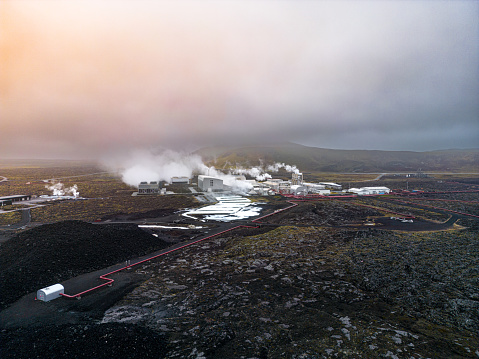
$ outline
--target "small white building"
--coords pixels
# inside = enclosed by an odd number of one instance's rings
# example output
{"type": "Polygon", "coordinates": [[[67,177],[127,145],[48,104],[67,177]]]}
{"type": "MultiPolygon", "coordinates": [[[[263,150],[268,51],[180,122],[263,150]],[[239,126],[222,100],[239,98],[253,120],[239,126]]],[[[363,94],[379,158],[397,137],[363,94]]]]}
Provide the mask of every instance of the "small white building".
{"type": "Polygon", "coordinates": [[[386,194],[390,193],[390,189],[386,187],[363,187],[359,188],[350,188],[348,192],[354,193],[358,195],[373,195],[386,194]]]}
{"type": "Polygon", "coordinates": [[[222,191],[223,189],[223,180],[215,177],[212,177],[203,175],[199,175],[198,178],[198,186],[201,190],[206,191],[222,191]]]}
{"type": "Polygon", "coordinates": [[[58,298],[63,294],[64,294],[64,287],[60,284],[56,284],[51,286],[41,289],[37,291],[37,297],[36,295],[37,300],[45,301],[45,302],[58,298]]]}

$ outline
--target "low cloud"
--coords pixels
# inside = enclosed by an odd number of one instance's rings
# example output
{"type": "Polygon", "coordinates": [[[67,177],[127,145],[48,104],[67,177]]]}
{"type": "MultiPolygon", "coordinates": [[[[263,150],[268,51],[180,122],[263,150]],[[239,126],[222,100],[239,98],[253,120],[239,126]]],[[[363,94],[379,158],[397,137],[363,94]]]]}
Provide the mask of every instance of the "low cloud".
{"type": "Polygon", "coordinates": [[[271,1],[249,2],[176,2],[42,1],[27,1],[2,1],[0,29],[1,93],[0,151],[5,156],[94,157],[127,149],[163,146],[178,150],[233,140],[286,140],[319,147],[399,149],[422,150],[455,147],[476,147],[479,134],[479,95],[478,2],[351,2],[271,1]]]}

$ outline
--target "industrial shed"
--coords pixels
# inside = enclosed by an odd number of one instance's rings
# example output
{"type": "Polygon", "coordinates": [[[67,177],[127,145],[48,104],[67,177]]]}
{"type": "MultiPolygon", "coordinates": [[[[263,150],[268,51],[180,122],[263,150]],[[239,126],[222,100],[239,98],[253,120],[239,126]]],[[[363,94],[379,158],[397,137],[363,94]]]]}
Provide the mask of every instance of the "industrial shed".
{"type": "Polygon", "coordinates": [[[198,186],[201,190],[206,191],[222,191],[223,189],[223,180],[219,179],[219,178],[202,175],[198,175],[198,186]]]}
{"type": "Polygon", "coordinates": [[[37,300],[44,301],[46,302],[60,297],[64,292],[64,287],[60,284],[56,284],[51,286],[43,288],[37,291],[37,297],[36,295],[37,300]]]}

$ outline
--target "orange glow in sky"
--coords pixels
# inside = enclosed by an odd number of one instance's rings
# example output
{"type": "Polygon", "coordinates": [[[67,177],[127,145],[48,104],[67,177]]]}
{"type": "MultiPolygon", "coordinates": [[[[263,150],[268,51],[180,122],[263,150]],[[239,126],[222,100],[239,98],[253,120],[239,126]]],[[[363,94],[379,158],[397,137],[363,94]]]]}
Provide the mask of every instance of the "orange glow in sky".
{"type": "MultiPolygon", "coordinates": [[[[366,146],[373,142],[366,138],[353,144],[350,139],[365,127],[374,132],[383,127],[392,132],[402,131],[396,122],[423,123],[426,129],[450,122],[452,115],[436,105],[447,106],[452,85],[463,112],[460,126],[467,127],[477,118],[478,107],[469,102],[478,93],[475,44],[478,26],[472,10],[478,6],[473,2],[398,2],[230,1],[58,1],[0,1],[0,156],[88,157],[124,148],[178,144],[184,145],[207,144],[221,137],[249,137],[253,133],[325,147],[366,146]],[[342,131],[345,136],[332,139],[332,135],[342,131]]],[[[377,147],[398,146],[404,140],[378,142],[377,147]]],[[[478,127],[473,127],[468,136],[477,135],[478,127]]]]}

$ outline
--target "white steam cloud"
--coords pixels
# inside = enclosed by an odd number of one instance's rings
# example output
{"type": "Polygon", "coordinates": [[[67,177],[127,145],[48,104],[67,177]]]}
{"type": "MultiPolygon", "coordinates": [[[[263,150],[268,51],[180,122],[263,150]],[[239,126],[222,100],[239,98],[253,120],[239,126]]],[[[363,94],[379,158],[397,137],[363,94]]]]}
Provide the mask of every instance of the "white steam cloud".
{"type": "Polygon", "coordinates": [[[265,170],[262,162],[260,159],[261,166],[251,168],[247,169],[239,167],[232,169],[233,173],[239,174],[248,175],[254,178],[258,181],[264,181],[273,177],[265,171],[273,172],[277,173],[280,169],[284,169],[288,172],[293,173],[300,173],[299,169],[294,165],[290,165],[283,163],[274,163],[276,164],[266,166],[266,170],[265,170]]]}
{"type": "MultiPolygon", "coordinates": [[[[184,176],[190,178],[196,174],[206,175],[222,179],[224,184],[231,187],[233,191],[245,193],[252,189],[253,185],[249,182],[237,180],[237,175],[247,175],[254,178],[258,181],[264,181],[273,177],[266,172],[263,165],[250,168],[237,167],[225,173],[213,167],[206,166],[199,155],[178,152],[167,150],[158,154],[154,154],[146,150],[139,150],[131,153],[123,162],[121,173],[122,179],[126,184],[137,187],[141,181],[164,181],[169,182],[173,176],[184,176]]],[[[282,168],[289,172],[299,173],[298,167],[276,162],[274,165],[267,166],[267,170],[271,172],[276,172],[282,168]]]]}
{"type": "Polygon", "coordinates": [[[53,192],[52,195],[55,196],[71,196],[77,198],[79,197],[78,187],[76,184],[70,187],[65,187],[63,183],[59,182],[51,185],[46,185],[45,188],[53,192]]]}
{"type": "Polygon", "coordinates": [[[207,174],[208,168],[202,161],[200,156],[192,154],[187,154],[168,150],[156,155],[146,150],[140,150],[132,152],[123,165],[124,169],[122,172],[122,180],[126,183],[132,186],[136,186],[143,181],[170,181],[171,177],[178,176],[185,176],[191,178],[194,172],[207,174]]]}
{"type": "Polygon", "coordinates": [[[300,173],[299,169],[294,165],[291,165],[293,166],[283,163],[279,163],[279,162],[272,165],[267,166],[267,169],[268,171],[277,172],[282,168],[291,173],[296,173],[296,174],[300,173]]]}

